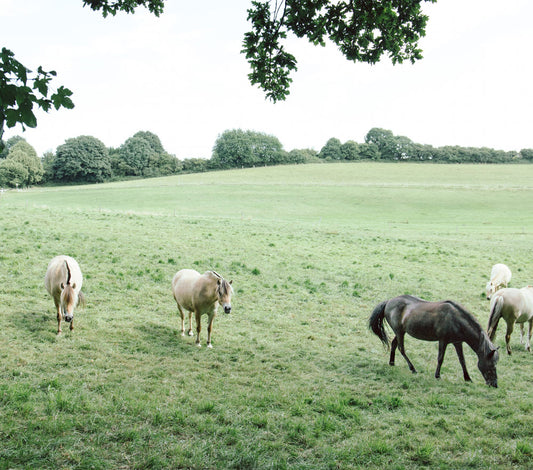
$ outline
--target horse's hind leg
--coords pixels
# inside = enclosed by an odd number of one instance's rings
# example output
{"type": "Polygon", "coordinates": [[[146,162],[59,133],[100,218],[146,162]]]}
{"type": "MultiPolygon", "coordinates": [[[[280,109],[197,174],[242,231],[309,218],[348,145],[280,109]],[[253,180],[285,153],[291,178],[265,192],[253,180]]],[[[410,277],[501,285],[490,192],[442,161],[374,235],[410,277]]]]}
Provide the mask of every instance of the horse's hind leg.
{"type": "Polygon", "coordinates": [[[417,373],[416,369],[407,356],[405,352],[404,343],[404,335],[397,335],[398,341],[398,347],[400,351],[400,352],[405,359],[412,373],[417,373]]]}
{"type": "Polygon", "coordinates": [[[506,347],[508,355],[511,355],[512,353],[510,345],[510,340],[513,329],[513,325],[514,326],[512,322],[509,322],[507,325],[507,329],[505,339],[506,343],[506,347]]]}
{"type": "Polygon", "coordinates": [[[524,344],[524,323],[520,323],[520,344],[524,344]]]}
{"type": "Polygon", "coordinates": [[[471,382],[472,381],[469,375],[467,370],[465,361],[463,351],[462,343],[454,343],[454,344],[457,354],[459,361],[463,370],[464,380],[467,381],[471,382]]]}
{"type": "Polygon", "coordinates": [[[440,372],[442,364],[444,359],[445,353],[448,344],[442,341],[439,341],[439,345],[438,358],[437,366],[435,374],[435,378],[438,379],[440,378],[440,372]]]}
{"type": "Polygon", "coordinates": [[[192,323],[192,312],[189,312],[189,325],[188,334],[189,336],[193,336],[192,323]]]}
{"type": "Polygon", "coordinates": [[[391,343],[391,349],[390,356],[389,365],[394,366],[395,362],[395,354],[398,343],[397,337],[395,336],[391,343]]]}

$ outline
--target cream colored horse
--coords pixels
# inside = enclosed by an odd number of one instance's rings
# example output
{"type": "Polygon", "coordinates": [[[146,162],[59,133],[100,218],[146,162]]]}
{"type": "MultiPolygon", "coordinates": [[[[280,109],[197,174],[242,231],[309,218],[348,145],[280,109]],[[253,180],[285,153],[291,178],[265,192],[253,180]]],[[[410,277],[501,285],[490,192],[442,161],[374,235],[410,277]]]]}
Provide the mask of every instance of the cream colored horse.
{"type": "Polygon", "coordinates": [[[489,336],[492,341],[495,336],[498,323],[501,317],[507,322],[507,330],[505,338],[508,355],[511,354],[510,337],[513,330],[514,323],[519,323],[521,332],[521,345],[524,341],[524,323],[529,321],[529,329],[525,344],[525,350],[531,351],[530,343],[532,334],[533,320],[533,286],[528,286],[520,289],[514,288],[505,288],[500,290],[495,293],[491,300],[490,314],[487,331],[489,336]]]}
{"type": "Polygon", "coordinates": [[[75,259],[64,255],[60,255],[52,259],[49,264],[45,276],[45,286],[47,291],[53,298],[57,312],[58,329],[57,334],[61,334],[61,322],[63,318],[70,325],[70,330],[73,330],[73,325],[74,307],[84,302],[84,297],[81,291],[83,280],[82,274],[79,266],[75,259]]]}
{"type": "Polygon", "coordinates": [[[231,311],[231,297],[233,292],[232,281],[227,281],[214,271],[207,271],[202,275],[196,271],[191,269],[184,269],[177,272],[172,281],[172,287],[173,293],[181,318],[181,326],[182,336],[185,335],[184,323],[185,319],[184,310],[189,311],[189,326],[188,335],[192,337],[192,314],[194,311],[195,316],[197,331],[196,345],[200,347],[201,317],[204,313],[208,315],[208,322],[207,347],[212,348],[211,335],[213,323],[219,304],[223,307],[225,313],[229,314],[231,311]]]}
{"type": "Polygon", "coordinates": [[[494,265],[491,270],[490,280],[488,282],[486,286],[486,296],[489,301],[493,294],[497,291],[502,288],[507,288],[511,280],[512,276],[511,270],[504,264],[499,263],[494,265]]]}

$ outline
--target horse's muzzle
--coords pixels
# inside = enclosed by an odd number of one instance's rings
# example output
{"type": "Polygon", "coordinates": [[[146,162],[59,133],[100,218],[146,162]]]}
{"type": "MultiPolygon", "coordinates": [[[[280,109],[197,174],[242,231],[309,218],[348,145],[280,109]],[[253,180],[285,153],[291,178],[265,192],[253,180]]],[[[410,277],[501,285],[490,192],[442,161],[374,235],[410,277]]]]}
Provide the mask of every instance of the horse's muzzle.
{"type": "Polygon", "coordinates": [[[227,314],[231,313],[231,306],[224,306],[224,312],[227,314]]]}
{"type": "Polygon", "coordinates": [[[71,322],[73,318],[73,316],[68,315],[64,315],[64,320],[67,322],[71,322]]]}

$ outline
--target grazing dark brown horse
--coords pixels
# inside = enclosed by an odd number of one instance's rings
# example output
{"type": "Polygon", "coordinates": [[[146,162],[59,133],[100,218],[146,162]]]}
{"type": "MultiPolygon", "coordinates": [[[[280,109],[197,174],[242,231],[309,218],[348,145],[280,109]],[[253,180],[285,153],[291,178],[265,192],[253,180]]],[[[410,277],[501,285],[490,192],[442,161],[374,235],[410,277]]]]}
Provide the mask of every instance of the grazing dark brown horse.
{"type": "Polygon", "coordinates": [[[207,342],[207,347],[212,348],[211,335],[213,322],[219,305],[221,305],[227,315],[231,312],[231,300],[233,289],[231,285],[232,281],[227,281],[215,271],[207,271],[203,275],[192,269],[182,269],[176,273],[172,281],[172,291],[177,304],[181,319],[181,330],[183,336],[185,331],[184,324],[185,317],[183,309],[189,311],[189,329],[188,334],[192,337],[192,314],[194,311],[196,322],[197,332],[196,345],[200,347],[201,317],[204,313],[208,315],[207,342]]]}
{"type": "Polygon", "coordinates": [[[491,342],[487,334],[473,315],[460,305],[452,301],[429,302],[410,295],[403,295],[378,304],[369,318],[369,327],[388,348],[389,340],[384,327],[384,318],[396,334],[391,344],[390,365],[394,365],[396,348],[398,348],[405,359],[411,371],[416,374],[416,370],[406,354],[404,346],[404,337],[407,333],[415,338],[427,341],[439,341],[438,361],[435,376],[440,379],[440,372],[447,345],[452,343],[456,350],[463,372],[465,381],[471,381],[466,366],[463,353],[462,343],[466,342],[478,355],[478,367],[488,385],[497,387],[496,364],[499,356],[496,348],[491,342]]]}

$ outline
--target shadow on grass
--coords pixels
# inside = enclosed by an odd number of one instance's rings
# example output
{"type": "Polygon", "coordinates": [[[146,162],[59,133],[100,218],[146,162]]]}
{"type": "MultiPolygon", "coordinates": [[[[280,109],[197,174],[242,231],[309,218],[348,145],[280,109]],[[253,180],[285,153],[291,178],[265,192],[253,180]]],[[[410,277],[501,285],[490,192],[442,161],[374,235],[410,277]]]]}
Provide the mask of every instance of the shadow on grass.
{"type": "Polygon", "coordinates": [[[10,322],[14,328],[24,331],[35,340],[39,342],[53,342],[56,340],[57,332],[57,321],[55,312],[44,310],[43,311],[13,312],[10,322]]]}
{"type": "Polygon", "coordinates": [[[187,336],[183,337],[178,329],[150,322],[136,327],[136,330],[141,333],[146,341],[152,344],[157,348],[166,349],[176,352],[177,351],[188,351],[195,346],[192,337],[187,336]]]}

